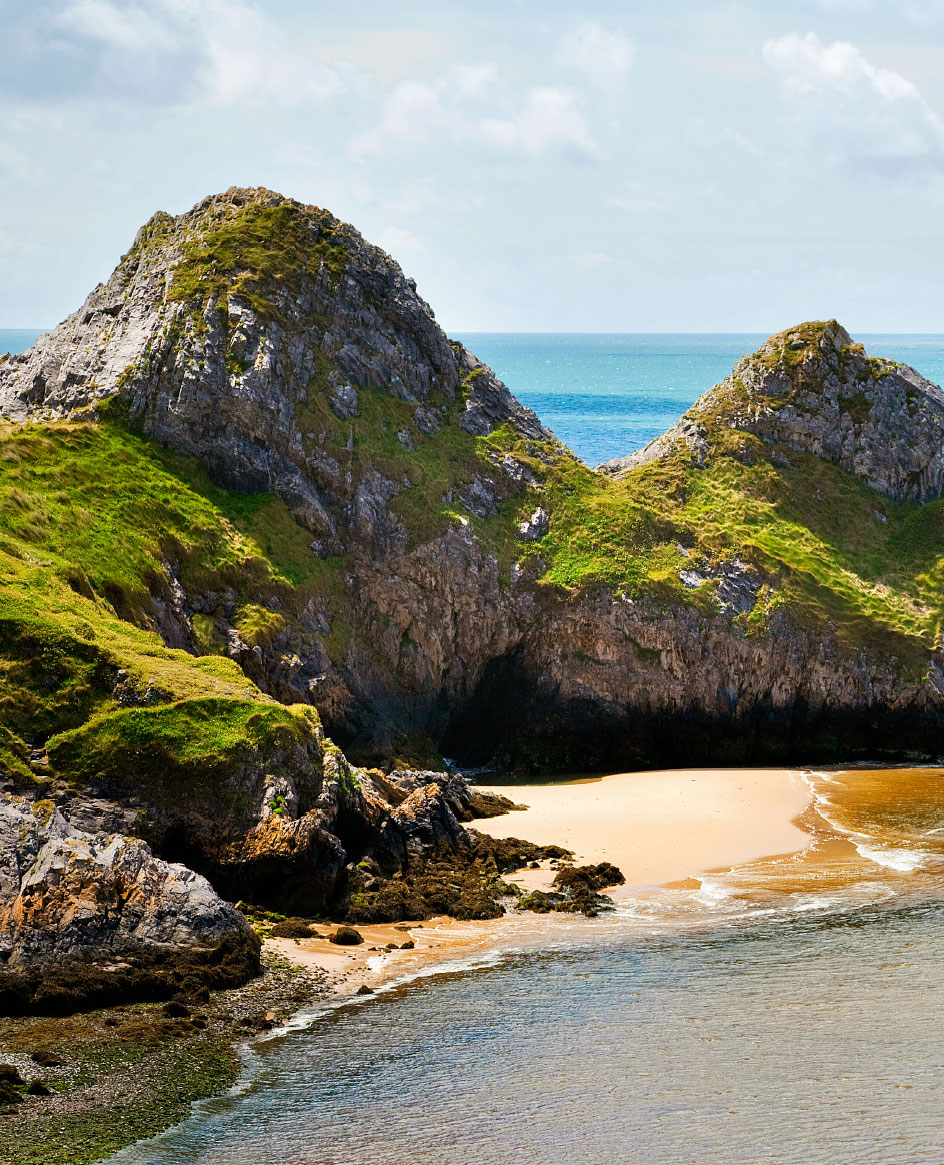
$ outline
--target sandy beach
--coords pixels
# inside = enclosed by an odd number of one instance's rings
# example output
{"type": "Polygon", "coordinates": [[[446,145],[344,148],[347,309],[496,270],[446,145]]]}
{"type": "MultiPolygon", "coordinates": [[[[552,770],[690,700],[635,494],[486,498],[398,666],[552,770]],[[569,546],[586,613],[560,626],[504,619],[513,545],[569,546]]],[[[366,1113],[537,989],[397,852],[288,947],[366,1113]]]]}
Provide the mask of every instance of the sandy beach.
{"type": "MultiPolygon", "coordinates": [[[[688,769],[651,772],[631,772],[545,785],[486,786],[529,808],[471,823],[471,827],[494,837],[518,837],[542,844],[558,844],[573,850],[578,864],[610,861],[622,870],[627,884],[607,891],[615,899],[643,886],[667,885],[766,856],[796,852],[808,846],[812,838],[795,823],[812,800],[809,788],[798,771],[783,769],[688,769]]],[[[524,913],[493,920],[462,922],[442,917],[421,922],[358,927],[365,941],[356,947],[338,947],[327,941],[332,925],[320,925],[317,939],[266,939],[267,945],[302,966],[325,969],[334,992],[345,996],[366,985],[374,989],[438,963],[487,955],[491,950],[529,940],[551,928],[576,925],[570,916],[540,916],[524,913]]],[[[554,875],[545,862],[541,870],[520,871],[508,878],[525,888],[548,887],[554,875]]]]}
{"type": "MultiPolygon", "coordinates": [[[[578,864],[608,861],[621,868],[627,884],[611,893],[612,897],[643,885],[661,885],[764,856],[792,852],[806,846],[811,838],[794,822],[811,801],[810,790],[797,770],[772,769],[691,769],[624,773],[550,785],[488,786],[488,791],[504,794],[529,808],[472,823],[472,827],[493,837],[520,837],[542,845],[557,844],[573,850],[578,864]]],[[[541,878],[525,879],[539,885],[541,878]]]]}

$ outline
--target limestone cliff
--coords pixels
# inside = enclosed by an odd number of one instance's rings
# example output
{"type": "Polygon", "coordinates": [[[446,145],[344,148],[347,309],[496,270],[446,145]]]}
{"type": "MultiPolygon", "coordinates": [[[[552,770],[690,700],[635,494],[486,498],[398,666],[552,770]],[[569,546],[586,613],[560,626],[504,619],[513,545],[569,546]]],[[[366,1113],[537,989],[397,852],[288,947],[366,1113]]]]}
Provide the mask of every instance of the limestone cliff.
{"type": "Polygon", "coordinates": [[[264,190],[232,190],[178,217],[154,215],[106,285],[29,352],[0,361],[0,787],[17,794],[0,815],[12,876],[0,885],[0,942],[17,1007],[46,990],[81,997],[81,975],[47,977],[65,951],[86,963],[96,990],[158,995],[174,986],[158,966],[168,949],[181,966],[251,974],[253,958],[244,928],[214,892],[274,909],[372,919],[445,909],[479,918],[499,910],[500,871],[528,848],[494,849],[462,824],[491,811],[459,776],[404,768],[440,755],[547,771],[684,763],[843,760],[862,754],[937,755],[944,726],[944,501],[944,394],[912,370],[866,354],[834,321],[804,324],[773,337],[648,448],[594,471],[581,463],[472,355],[447,339],[397,264],[331,215],[264,190]]]}
{"type": "MultiPolygon", "coordinates": [[[[866,751],[936,750],[944,710],[937,522],[944,396],[914,372],[865,355],[835,323],[805,325],[773,338],[647,450],[595,473],[576,460],[472,355],[447,339],[396,263],[329,214],[262,190],[231,190],[176,218],[159,213],[143,229],[108,283],[29,353],[0,362],[0,409],[11,421],[6,489],[22,517],[18,534],[93,601],[204,661],[226,656],[264,693],[286,704],[315,704],[331,736],[358,760],[447,755],[536,767],[595,767],[699,760],[814,759],[866,751]],[[56,521],[48,483],[66,455],[88,513],[101,512],[136,550],[121,562],[87,550],[56,521]],[[18,423],[27,417],[42,425],[52,452],[18,423]],[[93,461],[100,476],[99,497],[81,470],[93,461]],[[124,493],[124,516],[110,501],[116,487],[124,493]]],[[[25,746],[43,747],[52,729],[39,727],[25,746]]],[[[69,751],[55,739],[49,760],[65,764],[69,751]]]]}

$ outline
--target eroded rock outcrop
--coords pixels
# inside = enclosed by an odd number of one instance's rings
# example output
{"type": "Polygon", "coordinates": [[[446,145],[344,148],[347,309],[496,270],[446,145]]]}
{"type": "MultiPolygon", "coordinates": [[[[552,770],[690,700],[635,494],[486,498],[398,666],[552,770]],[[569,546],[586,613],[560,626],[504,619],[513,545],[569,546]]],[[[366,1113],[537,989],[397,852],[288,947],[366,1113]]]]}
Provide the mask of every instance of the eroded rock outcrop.
{"type": "Polygon", "coordinates": [[[768,444],[781,444],[790,449],[807,451],[841,466],[890,499],[926,502],[940,498],[944,484],[944,392],[913,369],[891,360],[869,356],[835,320],[820,324],[805,324],[770,338],[757,352],[740,360],[729,377],[699,399],[686,416],[639,452],[604,464],[600,470],[618,477],[636,466],[668,457],[687,447],[694,465],[703,465],[711,447],[705,422],[720,418],[730,430],[754,434],[768,444]]]}
{"type": "Polygon", "coordinates": [[[387,553],[407,536],[388,507],[405,485],[368,466],[361,472],[328,428],[332,421],[350,421],[364,404],[359,392],[370,385],[407,404],[400,433],[435,433],[450,406],[458,405],[457,423],[468,433],[482,436],[506,421],[536,440],[549,436],[532,412],[522,407],[493,373],[461,347],[448,341],[413,283],[389,257],[327,211],[301,204],[265,189],[232,189],[175,218],[159,212],[144,226],[108,283],[95,289],[80,309],[25,353],[0,362],[0,412],[14,420],[66,417],[118,393],[137,427],[167,445],[200,458],[218,481],[232,488],[254,492],[278,489],[299,521],[311,531],[321,552],[387,553]]]}
{"type": "Polygon", "coordinates": [[[235,986],[259,972],[259,942],[242,915],[217,895],[206,879],[184,867],[156,859],[145,842],[119,835],[91,835],[73,827],[49,801],[31,802],[0,796],[0,1010],[68,1011],[83,1005],[112,1003],[128,999],[170,997],[186,980],[216,987],[235,986]]]}

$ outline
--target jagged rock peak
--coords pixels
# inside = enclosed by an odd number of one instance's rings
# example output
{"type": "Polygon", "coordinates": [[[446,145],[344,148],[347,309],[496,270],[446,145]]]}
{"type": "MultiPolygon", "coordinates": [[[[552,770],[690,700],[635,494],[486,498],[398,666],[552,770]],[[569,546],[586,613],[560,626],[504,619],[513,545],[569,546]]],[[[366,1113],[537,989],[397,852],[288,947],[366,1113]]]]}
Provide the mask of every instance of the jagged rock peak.
{"type": "Polygon", "coordinates": [[[538,440],[550,436],[485,366],[441,331],[428,307],[394,259],[329,213],[261,188],[231,188],[175,218],[160,211],[146,223],[106,284],[97,286],[80,309],[25,353],[0,359],[0,413],[14,420],[63,418],[108,398],[121,397],[134,425],[173,448],[200,457],[222,485],[254,491],[276,489],[328,550],[338,550],[336,523],[322,492],[338,493],[338,449],[345,444],[331,426],[356,416],[364,389],[413,404],[403,445],[415,434],[435,432],[449,413],[467,432],[483,436],[505,421],[538,440]]]}
{"type": "Polygon", "coordinates": [[[598,467],[603,472],[619,478],[643,463],[689,451],[693,464],[704,466],[718,443],[716,435],[725,429],[751,434],[767,444],[808,452],[841,466],[892,499],[925,502],[939,498],[944,488],[944,392],[907,365],[869,355],[836,320],[806,322],[771,337],[755,353],[740,360],[729,377],[700,397],[675,426],[641,450],[598,467]]]}

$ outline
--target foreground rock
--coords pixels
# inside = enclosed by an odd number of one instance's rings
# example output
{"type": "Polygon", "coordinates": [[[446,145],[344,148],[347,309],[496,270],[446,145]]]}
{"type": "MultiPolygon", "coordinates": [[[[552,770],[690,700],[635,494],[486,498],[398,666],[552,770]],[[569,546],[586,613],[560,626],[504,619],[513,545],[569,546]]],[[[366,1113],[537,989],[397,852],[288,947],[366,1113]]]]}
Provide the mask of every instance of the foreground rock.
{"type": "MultiPolygon", "coordinates": [[[[0,796],[0,1013],[61,1012],[133,999],[161,999],[239,984],[258,972],[259,941],[240,912],[219,897],[205,877],[184,866],[157,859],[144,839],[79,829],[74,820],[127,822],[129,814],[115,791],[110,801],[99,792],[94,800],[69,792],[61,801],[71,820],[51,801],[0,796]]],[[[166,805],[136,799],[137,811],[159,844],[171,836],[218,888],[263,908],[312,916],[328,914],[357,921],[394,921],[447,912],[470,918],[500,916],[499,898],[509,891],[497,877],[496,844],[488,840],[484,848],[457,818],[469,819],[477,805],[494,814],[512,806],[512,801],[479,795],[462,776],[448,773],[369,773],[355,769],[336,750],[327,752],[318,794],[309,809],[286,797],[281,813],[272,812],[267,801],[228,838],[204,828],[202,812],[189,817],[184,799],[171,814],[166,805]]],[[[282,925],[293,938],[311,932],[298,918],[282,925]]],[[[354,942],[356,932],[344,926],[333,941],[354,942]]],[[[518,842],[532,858],[545,851],[518,842]]]]}
{"type": "Polygon", "coordinates": [[[116,836],[91,836],[72,827],[50,803],[28,803],[6,796],[0,799],[0,1013],[59,1012],[141,998],[167,998],[184,988],[236,986],[258,973],[260,944],[243,917],[215,893],[206,880],[188,869],[156,859],[143,841],[116,836]]]}

